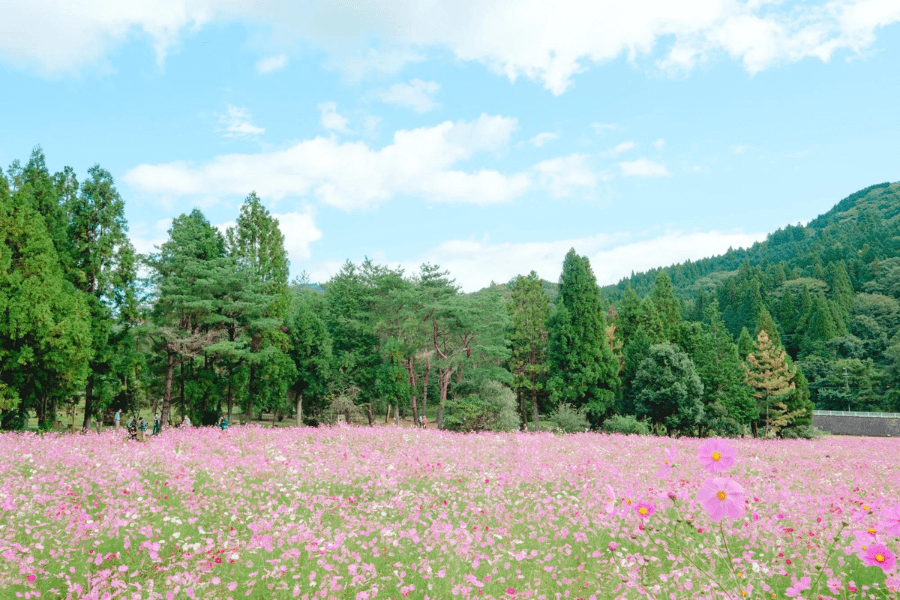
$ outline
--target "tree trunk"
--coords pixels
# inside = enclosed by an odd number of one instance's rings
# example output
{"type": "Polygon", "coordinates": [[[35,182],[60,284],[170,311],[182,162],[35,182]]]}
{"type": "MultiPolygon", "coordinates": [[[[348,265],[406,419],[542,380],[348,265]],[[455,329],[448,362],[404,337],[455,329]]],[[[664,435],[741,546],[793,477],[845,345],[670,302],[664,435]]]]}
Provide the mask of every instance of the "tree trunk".
{"type": "Polygon", "coordinates": [[[399,412],[399,404],[395,404],[394,407],[394,417],[395,423],[398,427],[399,425],[399,419],[400,421],[399,412]]]}
{"type": "Polygon", "coordinates": [[[449,386],[454,372],[452,368],[450,369],[439,369],[440,399],[437,420],[438,429],[444,429],[444,419],[445,403],[447,398],[449,386]]]}
{"type": "Polygon", "coordinates": [[[85,433],[90,429],[92,416],[94,407],[93,408],[94,400],[93,394],[94,384],[94,376],[92,372],[88,377],[85,389],[85,404],[83,425],[82,429],[85,433]]]}
{"type": "Polygon", "coordinates": [[[298,394],[296,401],[296,423],[297,427],[301,427],[303,425],[302,414],[302,405],[303,399],[302,394],[298,394]]]}
{"type": "Polygon", "coordinates": [[[228,367],[228,377],[227,400],[227,419],[229,424],[233,423],[232,422],[233,402],[233,385],[232,381],[233,375],[233,369],[230,364],[228,367]]]}
{"type": "Polygon", "coordinates": [[[184,392],[185,386],[184,363],[185,362],[181,362],[180,367],[180,403],[182,416],[186,415],[185,408],[185,396],[184,392]]]}
{"type": "Polygon", "coordinates": [[[415,359],[410,357],[404,360],[411,389],[411,404],[414,427],[419,427],[417,404],[417,392],[415,366],[415,359]]]}
{"type": "Polygon", "coordinates": [[[429,379],[431,368],[431,355],[427,353],[426,358],[426,366],[423,383],[422,411],[427,417],[427,403],[428,387],[429,379]]]}
{"type": "Polygon", "coordinates": [[[374,426],[374,420],[372,403],[370,401],[367,405],[367,410],[369,425],[370,427],[374,426]]]}
{"type": "Polygon", "coordinates": [[[533,385],[532,392],[532,405],[533,415],[534,431],[539,431],[539,419],[537,397],[537,390],[533,385]]]}
{"type": "Polygon", "coordinates": [[[165,384],[165,389],[161,417],[161,429],[164,429],[168,421],[171,407],[172,391],[172,385],[174,373],[174,369],[176,365],[175,354],[169,353],[167,360],[165,384]]]}
{"type": "Polygon", "coordinates": [[[255,365],[251,363],[249,376],[248,387],[247,410],[247,420],[252,422],[254,413],[254,406],[256,391],[255,387],[256,383],[256,372],[255,365]]]}

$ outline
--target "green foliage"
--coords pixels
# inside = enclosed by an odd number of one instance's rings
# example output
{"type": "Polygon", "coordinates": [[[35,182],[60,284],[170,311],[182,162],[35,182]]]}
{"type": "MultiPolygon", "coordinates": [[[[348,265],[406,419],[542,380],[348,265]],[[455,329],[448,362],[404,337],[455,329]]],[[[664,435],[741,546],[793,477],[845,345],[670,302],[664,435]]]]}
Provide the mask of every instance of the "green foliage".
{"type": "Polygon", "coordinates": [[[542,283],[534,270],[527,276],[517,278],[511,289],[511,298],[508,306],[511,320],[508,335],[511,353],[509,361],[509,369],[513,375],[512,388],[520,397],[520,414],[523,421],[527,421],[530,413],[534,423],[534,429],[538,428],[538,414],[539,396],[543,397],[550,366],[547,361],[548,343],[547,324],[550,312],[550,303],[542,288],[542,283]],[[525,398],[529,400],[531,411],[526,410],[525,398]]]}
{"type": "Polygon", "coordinates": [[[603,421],[602,430],[607,433],[615,433],[627,435],[649,435],[650,430],[646,422],[639,420],[633,415],[620,415],[616,414],[603,421]]]}
{"type": "Polygon", "coordinates": [[[573,433],[586,431],[591,427],[584,409],[577,409],[568,403],[560,403],[551,415],[551,419],[555,428],[565,433],[573,433]]]}
{"type": "Polygon", "coordinates": [[[635,379],[635,386],[638,390],[635,399],[636,416],[647,418],[652,424],[662,424],[670,431],[678,431],[682,434],[692,434],[703,419],[704,411],[702,401],[703,385],[689,356],[676,346],[668,342],[650,347],[650,355],[642,362],[635,379]]]}
{"type": "Polygon", "coordinates": [[[549,328],[550,332],[549,355],[551,367],[551,377],[549,386],[553,400],[570,402],[578,408],[584,408],[591,417],[598,420],[613,409],[615,398],[614,392],[621,384],[618,376],[619,362],[613,353],[607,340],[605,314],[601,295],[587,257],[578,257],[573,248],[567,255],[563,264],[556,314],[551,318],[549,328]]]}
{"type": "Polygon", "coordinates": [[[480,390],[476,393],[448,400],[446,404],[446,427],[451,430],[468,432],[489,431],[514,431],[520,428],[520,421],[517,413],[515,393],[500,382],[489,380],[482,385],[480,390]]]}

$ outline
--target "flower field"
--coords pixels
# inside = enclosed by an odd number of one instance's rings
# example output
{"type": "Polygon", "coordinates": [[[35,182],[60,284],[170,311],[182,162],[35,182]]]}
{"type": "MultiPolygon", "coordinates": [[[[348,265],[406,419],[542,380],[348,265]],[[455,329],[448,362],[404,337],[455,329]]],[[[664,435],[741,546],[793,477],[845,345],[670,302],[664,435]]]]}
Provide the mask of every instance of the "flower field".
{"type": "Polygon", "coordinates": [[[283,428],[236,427],[167,431],[145,443],[125,442],[121,433],[70,435],[2,434],[0,442],[0,598],[303,598],[307,599],[442,598],[595,598],[897,598],[900,582],[896,560],[900,538],[900,443],[893,439],[831,437],[812,441],[700,440],[590,434],[458,434],[387,427],[283,428]]]}

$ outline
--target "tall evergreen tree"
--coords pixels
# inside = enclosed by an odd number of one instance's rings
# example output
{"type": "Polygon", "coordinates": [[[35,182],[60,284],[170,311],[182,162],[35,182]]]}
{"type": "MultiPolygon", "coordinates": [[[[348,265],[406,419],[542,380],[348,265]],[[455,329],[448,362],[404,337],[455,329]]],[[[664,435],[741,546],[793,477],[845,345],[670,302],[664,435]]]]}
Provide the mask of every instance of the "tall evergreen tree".
{"type": "MultiPolygon", "coordinates": [[[[770,341],[766,331],[762,330],[757,334],[757,345],[756,350],[747,356],[746,375],[747,384],[754,390],[754,396],[757,401],[757,412],[768,433],[772,429],[773,411],[773,405],[785,399],[789,393],[795,390],[796,385],[793,380],[795,372],[787,361],[786,353],[770,341]]],[[[757,421],[754,421],[754,432],[757,432],[757,421]]]]}
{"type": "Polygon", "coordinates": [[[80,389],[88,373],[88,362],[92,354],[89,310],[84,299],[64,277],[56,251],[41,214],[35,209],[31,186],[25,184],[11,194],[6,179],[0,171],[0,417],[4,428],[23,428],[31,410],[37,411],[42,426],[53,425],[49,421],[54,415],[56,402],[80,389]]]}
{"type": "Polygon", "coordinates": [[[678,333],[681,322],[680,302],[675,295],[671,280],[667,272],[663,270],[656,276],[651,297],[660,321],[663,341],[675,342],[678,337],[678,333]]]}
{"type": "Polygon", "coordinates": [[[540,278],[535,271],[531,271],[528,276],[518,277],[511,291],[511,301],[508,305],[511,319],[509,334],[511,348],[510,369],[514,376],[512,388],[518,394],[522,423],[528,421],[524,401],[526,396],[530,396],[534,431],[539,429],[538,396],[544,389],[549,366],[547,361],[548,339],[547,323],[550,312],[549,300],[543,290],[540,278]]]}
{"type": "Polygon", "coordinates": [[[91,312],[91,327],[93,339],[93,356],[85,390],[84,430],[89,429],[95,410],[95,391],[102,379],[111,373],[111,361],[118,350],[110,337],[119,312],[135,305],[133,295],[137,276],[134,250],[127,236],[127,225],[124,214],[124,202],[114,186],[113,177],[97,164],[88,170],[88,177],[81,186],[81,193],[71,198],[67,204],[69,216],[68,233],[71,256],[71,275],[77,287],[87,296],[91,312]]]}
{"type": "Polygon", "coordinates": [[[560,282],[556,313],[551,319],[549,329],[550,333],[549,354],[551,369],[551,378],[549,384],[553,399],[562,402],[568,402],[579,408],[584,408],[597,421],[614,407],[615,392],[619,387],[619,364],[606,339],[606,324],[601,295],[587,257],[579,257],[572,248],[565,257],[560,282]]]}

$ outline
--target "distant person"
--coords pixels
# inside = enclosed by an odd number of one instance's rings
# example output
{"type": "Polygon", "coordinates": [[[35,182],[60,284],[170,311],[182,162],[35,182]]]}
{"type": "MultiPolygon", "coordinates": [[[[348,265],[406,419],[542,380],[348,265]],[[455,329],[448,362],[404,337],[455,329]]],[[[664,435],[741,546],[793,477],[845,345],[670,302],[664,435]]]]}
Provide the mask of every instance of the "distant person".
{"type": "Polygon", "coordinates": [[[118,431],[120,425],[121,417],[121,411],[117,410],[114,416],[114,420],[115,430],[118,431]]]}
{"type": "Polygon", "coordinates": [[[219,424],[220,427],[222,431],[223,431],[227,430],[228,426],[228,422],[227,418],[223,415],[220,419],[219,424]]]}
{"type": "Polygon", "coordinates": [[[190,419],[188,415],[183,415],[182,427],[188,428],[191,427],[192,424],[190,419]]]}
{"type": "Polygon", "coordinates": [[[161,424],[160,415],[155,413],[154,418],[153,435],[157,435],[160,433],[161,429],[161,424]]]}

